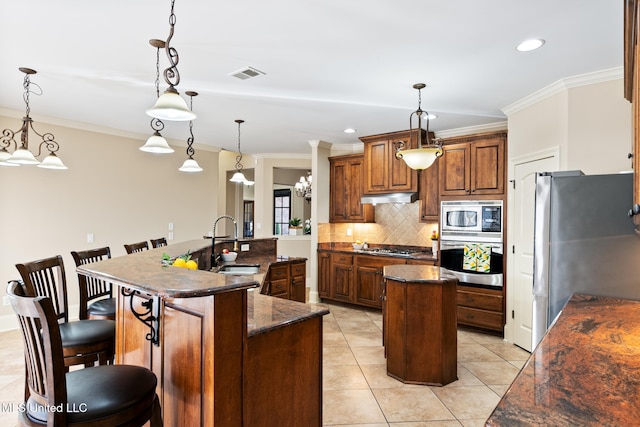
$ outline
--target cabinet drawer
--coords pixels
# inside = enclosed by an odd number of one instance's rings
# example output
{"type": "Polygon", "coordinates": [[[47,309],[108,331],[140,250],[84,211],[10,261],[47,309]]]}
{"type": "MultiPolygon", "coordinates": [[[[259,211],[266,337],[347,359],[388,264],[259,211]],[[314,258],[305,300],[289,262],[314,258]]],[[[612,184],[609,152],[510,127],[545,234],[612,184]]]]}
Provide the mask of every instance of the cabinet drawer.
{"type": "Polygon", "coordinates": [[[305,276],[306,274],[306,263],[293,263],[295,264],[291,264],[291,274],[293,277],[298,276],[305,276]]]}
{"type": "Polygon", "coordinates": [[[461,324],[480,327],[500,331],[502,331],[502,315],[501,313],[465,307],[458,306],[457,311],[457,317],[458,324],[461,324]]]}
{"type": "Polygon", "coordinates": [[[334,253],[332,254],[331,255],[331,262],[335,263],[344,264],[353,264],[353,255],[350,255],[338,253],[334,253]]]}
{"type": "Polygon", "coordinates": [[[285,264],[286,265],[272,266],[270,268],[270,279],[272,280],[276,280],[287,279],[288,277],[288,273],[289,265],[285,264]]]}
{"type": "Polygon", "coordinates": [[[288,294],[288,281],[286,280],[278,280],[274,281],[271,281],[271,296],[275,296],[284,295],[288,294]]]}
{"type": "Polygon", "coordinates": [[[458,289],[457,294],[457,304],[460,306],[483,309],[491,311],[502,312],[503,308],[503,297],[500,295],[494,295],[463,290],[458,289]]]}

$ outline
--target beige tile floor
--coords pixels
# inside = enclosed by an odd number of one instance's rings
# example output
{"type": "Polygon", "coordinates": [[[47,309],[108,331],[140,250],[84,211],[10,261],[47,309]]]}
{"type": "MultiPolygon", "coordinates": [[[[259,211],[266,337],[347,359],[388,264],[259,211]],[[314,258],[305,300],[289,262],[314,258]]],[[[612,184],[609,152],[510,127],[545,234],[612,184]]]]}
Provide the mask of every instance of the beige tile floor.
{"type": "MultiPolygon", "coordinates": [[[[323,424],[327,426],[400,427],[482,426],[528,356],[527,352],[496,337],[468,331],[458,331],[458,380],[444,387],[406,385],[386,375],[386,368],[381,341],[382,317],[380,311],[331,304],[331,314],[324,317],[323,391],[323,424]]],[[[23,395],[24,373],[21,338],[18,331],[0,332],[0,426],[16,426],[17,416],[10,406],[20,404],[23,395]]]]}
{"type": "Polygon", "coordinates": [[[331,313],[324,317],[323,388],[323,424],[327,426],[398,427],[482,426],[530,354],[498,337],[464,330],[458,330],[458,380],[443,387],[408,385],[387,376],[385,359],[381,342],[382,316],[379,310],[361,309],[349,306],[330,304],[331,313]]]}

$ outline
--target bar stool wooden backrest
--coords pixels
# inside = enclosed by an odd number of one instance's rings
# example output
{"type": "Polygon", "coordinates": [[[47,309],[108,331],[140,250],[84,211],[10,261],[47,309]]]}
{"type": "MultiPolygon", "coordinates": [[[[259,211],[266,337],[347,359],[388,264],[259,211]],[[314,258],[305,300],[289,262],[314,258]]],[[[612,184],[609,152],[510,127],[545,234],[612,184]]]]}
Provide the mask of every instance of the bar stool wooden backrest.
{"type": "Polygon", "coordinates": [[[144,250],[148,250],[149,248],[147,241],[143,241],[141,242],[130,244],[124,244],[125,249],[128,255],[129,254],[130,254],[143,251],[144,250]]]}
{"type": "MultiPolygon", "coordinates": [[[[80,298],[79,319],[108,319],[115,320],[115,300],[112,293],[112,284],[99,279],[78,274],[79,292],[80,298]]],[[[77,266],[88,264],[111,258],[110,247],[103,247],[82,251],[72,251],[71,254],[77,266]]]]}

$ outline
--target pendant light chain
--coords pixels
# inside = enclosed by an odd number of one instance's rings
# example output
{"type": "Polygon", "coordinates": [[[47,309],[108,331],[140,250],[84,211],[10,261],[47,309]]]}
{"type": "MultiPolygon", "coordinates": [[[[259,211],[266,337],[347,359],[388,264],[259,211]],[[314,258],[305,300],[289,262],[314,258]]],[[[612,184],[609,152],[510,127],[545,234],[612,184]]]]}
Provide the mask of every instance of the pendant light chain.
{"type": "MultiPolygon", "coordinates": [[[[190,136],[187,140],[188,145],[187,146],[186,154],[188,155],[189,159],[192,159],[194,154],[195,154],[195,151],[193,147],[194,140],[193,127],[193,121],[189,121],[189,130],[190,136]]],[[[197,96],[197,93],[193,92],[187,92],[190,96],[190,109],[193,110],[193,96],[197,96]]]]}
{"type": "MultiPolygon", "coordinates": [[[[161,97],[160,96],[160,81],[159,83],[160,75],[160,45],[156,44],[156,76],[155,83],[157,98],[161,97]]],[[[156,132],[161,132],[164,128],[164,124],[161,119],[155,117],[151,119],[151,128],[156,132]]],[[[162,42],[160,41],[152,40],[152,46],[154,42],[162,42]]]]}
{"type": "Polygon", "coordinates": [[[177,66],[179,62],[179,56],[177,50],[169,45],[174,34],[174,28],[177,20],[174,9],[175,0],[171,0],[171,10],[169,18],[170,32],[166,42],[165,49],[170,65],[167,69],[164,70],[164,77],[167,84],[173,87],[179,85],[180,81],[180,75],[177,66]]]}
{"type": "Polygon", "coordinates": [[[240,132],[240,127],[244,120],[239,119],[235,121],[238,123],[238,151],[239,155],[237,156],[236,157],[236,163],[235,167],[238,172],[242,171],[243,167],[241,161],[243,157],[241,150],[240,139],[241,141],[240,132]]]}

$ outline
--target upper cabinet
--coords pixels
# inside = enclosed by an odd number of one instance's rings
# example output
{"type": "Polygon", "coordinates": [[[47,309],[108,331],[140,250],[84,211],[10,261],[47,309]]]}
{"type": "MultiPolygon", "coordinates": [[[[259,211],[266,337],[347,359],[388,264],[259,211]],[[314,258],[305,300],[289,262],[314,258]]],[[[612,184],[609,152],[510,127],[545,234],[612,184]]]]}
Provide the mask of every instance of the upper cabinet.
{"type": "MultiPolygon", "coordinates": [[[[365,175],[364,188],[364,194],[370,195],[401,192],[418,192],[418,178],[417,171],[410,169],[405,162],[395,157],[397,147],[400,142],[404,143],[404,149],[411,148],[417,148],[418,134],[415,129],[412,136],[410,131],[403,131],[369,136],[359,138],[364,144],[365,175]]],[[[426,139],[426,131],[422,130],[422,139],[426,139]]]]}
{"type": "Polygon", "coordinates": [[[329,158],[330,164],[330,217],[329,219],[331,223],[345,222],[375,222],[375,207],[370,204],[361,204],[361,198],[363,194],[365,170],[364,165],[364,158],[362,154],[357,155],[337,156],[329,158]]]}
{"type": "Polygon", "coordinates": [[[444,154],[439,161],[439,180],[440,196],[465,196],[504,195],[505,189],[505,157],[507,133],[503,131],[489,134],[481,134],[445,139],[443,148],[444,154]]]}
{"type": "Polygon", "coordinates": [[[624,70],[625,98],[632,103],[633,141],[633,159],[634,179],[633,202],[630,212],[633,216],[634,223],[636,227],[636,231],[640,236],[640,116],[640,69],[639,65],[640,51],[640,6],[638,0],[626,0],[624,14],[624,70]]]}
{"type": "Polygon", "coordinates": [[[419,172],[419,189],[420,211],[420,222],[438,222],[440,208],[439,185],[439,166],[442,159],[438,157],[430,167],[419,172]]]}

